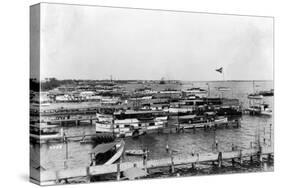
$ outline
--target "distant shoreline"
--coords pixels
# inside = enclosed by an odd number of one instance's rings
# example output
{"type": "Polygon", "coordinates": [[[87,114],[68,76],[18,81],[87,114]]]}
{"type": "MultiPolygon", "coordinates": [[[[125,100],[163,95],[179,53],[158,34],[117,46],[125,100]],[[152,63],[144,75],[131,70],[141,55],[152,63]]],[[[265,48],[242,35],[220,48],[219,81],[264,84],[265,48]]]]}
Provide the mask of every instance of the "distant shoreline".
{"type": "MultiPolygon", "coordinates": [[[[170,82],[254,82],[252,81],[259,82],[272,82],[275,80],[200,80],[202,81],[198,80],[164,80],[164,81],[169,83],[170,82]]],[[[67,80],[80,81],[98,81],[96,82],[108,81],[106,82],[110,81],[114,82],[115,81],[126,81],[130,82],[137,81],[135,82],[145,81],[149,82],[150,81],[162,81],[160,80],[154,79],[156,80],[150,79],[145,80],[139,79],[118,79],[114,80],[104,79],[58,79],[56,80],[63,81],[67,80]]],[[[45,82],[45,78],[44,80],[41,80],[41,82],[45,82]]]]}

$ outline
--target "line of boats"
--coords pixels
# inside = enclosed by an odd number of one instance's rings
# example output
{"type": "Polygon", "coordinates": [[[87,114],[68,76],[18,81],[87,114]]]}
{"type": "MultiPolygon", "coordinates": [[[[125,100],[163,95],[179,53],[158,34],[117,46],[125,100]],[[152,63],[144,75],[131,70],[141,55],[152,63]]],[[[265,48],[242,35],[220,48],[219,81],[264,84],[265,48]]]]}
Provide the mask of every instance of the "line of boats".
{"type": "MultiPolygon", "coordinates": [[[[242,109],[238,99],[230,99],[215,97],[207,97],[209,91],[199,88],[192,88],[184,90],[179,90],[167,89],[155,92],[150,88],[144,88],[140,89],[136,89],[130,97],[122,102],[122,105],[111,105],[89,106],[81,107],[73,105],[73,107],[52,109],[44,109],[44,111],[36,111],[36,115],[40,114],[40,120],[49,119],[46,121],[36,122],[36,120],[30,125],[30,133],[32,140],[38,139],[42,142],[54,139],[60,139],[64,136],[60,125],[53,124],[51,116],[61,121],[71,120],[75,120],[75,115],[84,116],[86,115],[97,116],[92,119],[90,124],[94,121],[96,133],[109,133],[119,137],[124,137],[128,136],[137,137],[144,134],[161,130],[167,126],[169,122],[173,122],[172,125],[181,124],[189,124],[227,122],[235,118],[240,118],[242,115],[242,109]],[[176,123],[172,120],[177,121],[176,123]]],[[[272,110],[267,103],[253,103],[245,110],[254,115],[272,115],[272,110]]],[[[259,95],[266,96],[273,96],[273,90],[270,90],[249,95],[248,99],[260,100],[259,95]]],[[[228,87],[218,87],[218,91],[229,91],[228,87]]],[[[88,91],[81,94],[85,95],[91,93],[88,91]]],[[[82,121],[80,118],[76,121],[82,121]]]]}

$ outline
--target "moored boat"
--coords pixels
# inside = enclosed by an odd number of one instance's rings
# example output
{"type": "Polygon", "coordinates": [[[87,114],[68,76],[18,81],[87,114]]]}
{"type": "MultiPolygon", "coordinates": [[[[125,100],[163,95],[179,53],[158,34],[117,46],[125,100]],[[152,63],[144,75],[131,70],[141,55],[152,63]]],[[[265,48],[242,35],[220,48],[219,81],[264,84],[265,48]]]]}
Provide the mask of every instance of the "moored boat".
{"type": "Polygon", "coordinates": [[[260,91],[259,94],[266,97],[269,96],[274,96],[274,90],[272,89],[268,91],[260,91]]]}
{"type": "Polygon", "coordinates": [[[264,103],[262,104],[254,104],[250,106],[250,107],[246,109],[248,111],[250,115],[262,115],[271,116],[273,115],[273,111],[272,110],[269,106],[269,105],[264,103]]]}
{"type": "Polygon", "coordinates": [[[167,122],[167,118],[168,118],[165,112],[163,111],[136,111],[128,110],[130,111],[115,112],[111,117],[106,119],[102,118],[98,118],[98,120],[96,123],[96,132],[105,133],[112,133],[118,137],[122,137],[131,136],[136,137],[138,136],[154,130],[158,130],[164,127],[164,126],[167,122]]]}
{"type": "Polygon", "coordinates": [[[208,91],[204,89],[200,88],[198,88],[192,87],[194,88],[190,88],[186,90],[182,91],[184,97],[188,98],[192,97],[193,98],[202,98],[207,97],[208,93],[208,91]]]}
{"type": "Polygon", "coordinates": [[[141,150],[126,150],[125,153],[126,155],[137,156],[141,156],[145,154],[145,153],[149,151],[141,150]]]}
{"type": "Polygon", "coordinates": [[[122,140],[118,141],[109,143],[105,143],[97,145],[93,150],[89,153],[91,157],[91,162],[90,166],[101,165],[108,165],[112,164],[118,160],[122,155],[124,151],[125,146],[125,142],[122,140]]]}
{"type": "Polygon", "coordinates": [[[257,93],[255,94],[249,94],[248,97],[250,99],[263,99],[263,95],[257,93]]]}
{"type": "Polygon", "coordinates": [[[231,88],[227,87],[218,87],[217,90],[220,91],[231,91],[231,88]]]}
{"type": "Polygon", "coordinates": [[[61,128],[57,125],[49,125],[46,123],[36,123],[34,124],[30,124],[30,137],[32,141],[35,141],[41,143],[52,140],[59,140],[63,138],[63,129],[61,128]]]}

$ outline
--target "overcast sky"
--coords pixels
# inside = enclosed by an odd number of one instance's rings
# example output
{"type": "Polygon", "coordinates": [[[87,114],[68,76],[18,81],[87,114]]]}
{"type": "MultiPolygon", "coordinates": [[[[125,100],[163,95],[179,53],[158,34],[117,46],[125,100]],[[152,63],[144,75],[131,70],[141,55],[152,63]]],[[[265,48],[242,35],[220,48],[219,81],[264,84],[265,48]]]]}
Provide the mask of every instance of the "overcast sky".
{"type": "Polygon", "coordinates": [[[273,80],[273,18],[190,13],[112,8],[50,4],[42,4],[41,11],[41,79],[48,77],[55,77],[59,79],[108,79],[111,74],[114,79],[159,79],[192,80],[221,80],[223,76],[214,70],[223,66],[226,80],[273,80]]]}

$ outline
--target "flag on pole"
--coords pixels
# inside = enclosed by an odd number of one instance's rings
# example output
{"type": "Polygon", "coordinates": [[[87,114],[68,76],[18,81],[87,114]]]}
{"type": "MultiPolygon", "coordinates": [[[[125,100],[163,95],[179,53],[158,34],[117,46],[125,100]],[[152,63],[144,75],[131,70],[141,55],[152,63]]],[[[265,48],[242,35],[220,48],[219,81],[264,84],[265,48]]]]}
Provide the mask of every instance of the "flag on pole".
{"type": "Polygon", "coordinates": [[[220,68],[215,70],[218,72],[221,73],[223,72],[223,67],[220,68]]]}

